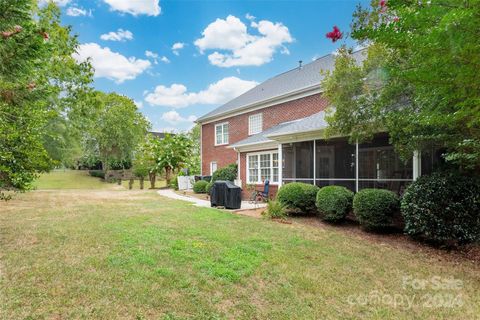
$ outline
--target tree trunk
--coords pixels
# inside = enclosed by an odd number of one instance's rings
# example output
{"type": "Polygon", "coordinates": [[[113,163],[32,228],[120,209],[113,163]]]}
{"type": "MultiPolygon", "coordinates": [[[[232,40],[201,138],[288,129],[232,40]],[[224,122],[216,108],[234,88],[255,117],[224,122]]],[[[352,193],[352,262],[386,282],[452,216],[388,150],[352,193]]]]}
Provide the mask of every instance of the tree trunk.
{"type": "Polygon", "coordinates": [[[129,183],[129,190],[132,190],[134,182],[134,179],[132,178],[130,178],[129,183]]]}
{"type": "Polygon", "coordinates": [[[156,175],[156,173],[149,173],[149,178],[151,186],[151,189],[155,189],[156,175]]]}
{"type": "Polygon", "coordinates": [[[144,177],[140,177],[139,180],[140,178],[140,189],[143,190],[144,188],[144,177]]]}
{"type": "Polygon", "coordinates": [[[170,186],[171,178],[171,169],[170,167],[166,167],[165,169],[166,181],[167,186],[170,186]]]}

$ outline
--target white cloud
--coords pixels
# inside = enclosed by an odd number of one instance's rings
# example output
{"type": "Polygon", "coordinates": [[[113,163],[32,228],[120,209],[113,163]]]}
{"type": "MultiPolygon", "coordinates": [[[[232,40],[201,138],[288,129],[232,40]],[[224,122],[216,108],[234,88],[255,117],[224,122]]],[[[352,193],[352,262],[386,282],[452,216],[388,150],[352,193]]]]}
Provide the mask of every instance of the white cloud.
{"type": "Polygon", "coordinates": [[[69,16],[76,17],[83,16],[87,16],[91,17],[92,16],[92,12],[91,10],[87,10],[80,7],[69,7],[66,12],[67,15],[69,16]]]}
{"type": "Polygon", "coordinates": [[[209,105],[222,104],[236,97],[252,88],[258,84],[257,82],[244,80],[234,77],[227,77],[209,85],[207,89],[196,92],[188,92],[186,87],[181,84],[173,84],[169,87],[161,85],[157,86],[153,92],[147,94],[145,99],[149,104],[157,106],[163,106],[177,108],[182,108],[187,106],[196,104],[209,105]]]}
{"type": "Polygon", "coordinates": [[[151,58],[156,59],[158,58],[158,54],[148,50],[146,50],[145,53],[146,57],[150,57],[151,58]]]}
{"type": "Polygon", "coordinates": [[[40,6],[43,6],[49,3],[50,2],[52,2],[56,4],[60,7],[66,6],[67,4],[71,2],[71,0],[40,0],[39,3],[40,6]]]}
{"type": "Polygon", "coordinates": [[[157,16],[161,13],[161,9],[159,5],[159,0],[103,0],[110,6],[112,10],[117,11],[124,13],[128,13],[135,16],[143,14],[150,16],[157,16]]]}
{"type": "Polygon", "coordinates": [[[170,60],[165,56],[159,57],[159,54],[156,53],[148,50],[145,51],[145,56],[149,58],[153,59],[154,63],[157,64],[159,60],[165,63],[170,63],[170,60]]]}
{"type": "Polygon", "coordinates": [[[294,41],[288,28],[281,23],[274,23],[270,21],[264,20],[258,22],[252,21],[250,27],[257,30],[259,35],[250,34],[247,29],[247,26],[237,17],[230,15],[225,19],[218,19],[210,24],[206,28],[202,33],[202,38],[198,39],[194,42],[197,47],[202,53],[207,50],[222,50],[223,52],[215,51],[208,56],[210,63],[220,67],[247,66],[259,66],[271,61],[276,51],[280,50],[282,54],[288,54],[289,52],[285,45],[294,41]]]}
{"type": "Polygon", "coordinates": [[[171,47],[173,53],[178,56],[179,54],[179,50],[183,49],[185,47],[185,43],[177,42],[172,45],[172,49],[171,47]]]}
{"type": "Polygon", "coordinates": [[[245,16],[245,18],[251,21],[255,20],[257,18],[249,13],[248,12],[245,16]]]}
{"type": "Polygon", "coordinates": [[[185,122],[192,122],[196,121],[197,117],[193,115],[191,115],[187,117],[183,117],[176,111],[172,110],[172,111],[167,112],[162,115],[162,119],[167,122],[171,124],[177,124],[185,122]]]}
{"type": "Polygon", "coordinates": [[[132,40],[133,38],[133,34],[132,32],[128,30],[124,30],[120,28],[115,32],[110,32],[106,34],[103,34],[99,37],[103,40],[108,41],[117,41],[124,42],[128,40],[132,40]]]}
{"type": "Polygon", "coordinates": [[[102,47],[95,43],[87,43],[79,46],[78,51],[74,56],[77,61],[82,62],[91,57],[91,63],[95,70],[95,77],[102,77],[110,79],[118,83],[122,83],[126,80],[130,80],[134,79],[148,69],[151,65],[150,61],[146,60],[138,59],[134,57],[127,58],[119,53],[111,51],[108,47],[102,47]]]}

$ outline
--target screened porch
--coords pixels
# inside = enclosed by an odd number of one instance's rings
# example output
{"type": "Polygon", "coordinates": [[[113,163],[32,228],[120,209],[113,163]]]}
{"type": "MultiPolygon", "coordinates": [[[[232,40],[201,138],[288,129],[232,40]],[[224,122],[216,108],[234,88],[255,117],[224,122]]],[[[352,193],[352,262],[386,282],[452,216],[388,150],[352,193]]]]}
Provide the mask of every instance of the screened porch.
{"type": "Polygon", "coordinates": [[[306,183],[315,184],[320,187],[330,185],[336,185],[345,186],[354,192],[365,188],[377,188],[388,189],[399,194],[403,193],[405,187],[420,174],[421,161],[417,155],[405,162],[394,152],[394,148],[389,143],[387,134],[378,134],[370,143],[354,144],[349,144],[347,138],[341,138],[326,140],[314,140],[281,144],[278,151],[282,153],[282,184],[296,181],[306,183]]]}

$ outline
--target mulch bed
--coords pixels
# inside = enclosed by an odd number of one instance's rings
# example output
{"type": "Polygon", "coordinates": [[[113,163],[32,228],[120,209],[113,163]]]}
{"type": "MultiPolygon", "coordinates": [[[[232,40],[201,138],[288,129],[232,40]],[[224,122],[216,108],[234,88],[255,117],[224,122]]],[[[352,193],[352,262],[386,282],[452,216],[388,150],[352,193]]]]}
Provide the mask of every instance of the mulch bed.
{"type": "MultiPolygon", "coordinates": [[[[291,224],[297,223],[313,227],[339,231],[358,238],[383,245],[387,245],[394,248],[405,249],[416,252],[420,252],[427,255],[440,260],[446,260],[460,263],[467,260],[476,263],[480,263],[480,245],[467,245],[454,248],[439,248],[423,242],[417,241],[402,233],[401,229],[391,233],[373,233],[362,230],[358,224],[352,220],[348,220],[341,224],[337,225],[325,223],[317,217],[313,216],[304,216],[302,217],[290,217],[286,220],[282,219],[273,219],[274,222],[291,224]]],[[[234,213],[257,218],[262,218],[261,214],[266,208],[258,208],[260,209],[238,211],[234,213]]]]}

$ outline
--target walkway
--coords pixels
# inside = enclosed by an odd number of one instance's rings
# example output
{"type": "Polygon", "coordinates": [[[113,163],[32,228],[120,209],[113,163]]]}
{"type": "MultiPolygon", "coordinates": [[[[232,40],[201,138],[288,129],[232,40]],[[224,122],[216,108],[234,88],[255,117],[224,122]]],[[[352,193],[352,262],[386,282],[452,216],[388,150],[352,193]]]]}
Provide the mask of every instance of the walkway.
{"type": "MultiPolygon", "coordinates": [[[[191,203],[195,206],[202,207],[206,207],[211,208],[210,201],[209,201],[187,196],[180,195],[170,189],[162,189],[157,191],[158,194],[165,197],[178,200],[186,201],[191,203]]],[[[242,201],[240,210],[250,210],[264,207],[267,205],[265,204],[257,204],[257,205],[249,203],[248,201],[242,201]]],[[[235,210],[233,211],[237,211],[239,210],[235,210]]]]}

